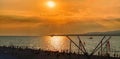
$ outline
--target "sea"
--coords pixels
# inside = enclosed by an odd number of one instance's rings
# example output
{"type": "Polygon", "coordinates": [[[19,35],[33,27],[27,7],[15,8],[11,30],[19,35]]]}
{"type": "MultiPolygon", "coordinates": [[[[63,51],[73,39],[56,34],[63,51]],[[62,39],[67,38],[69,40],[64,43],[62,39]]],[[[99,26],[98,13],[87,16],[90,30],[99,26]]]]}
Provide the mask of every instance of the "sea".
{"type": "MultiPolygon", "coordinates": [[[[0,36],[0,46],[16,46],[25,48],[26,47],[34,49],[41,49],[45,50],[58,51],[65,51],[63,50],[68,51],[70,50],[70,41],[67,37],[63,36],[0,36]]],[[[104,36],[79,36],[82,42],[84,47],[85,47],[86,51],[90,53],[91,52],[94,50],[97,45],[101,40],[103,37],[104,36]]],[[[120,55],[120,36],[112,36],[110,40],[109,41],[109,45],[110,51],[111,53],[115,53],[120,55]]],[[[75,44],[71,43],[71,50],[72,52],[76,52],[77,54],[78,50],[80,53],[80,51],[76,46],[75,44]]],[[[75,36],[71,36],[73,37],[70,37],[72,41],[74,41],[79,47],[79,41],[77,37],[75,36]]],[[[108,40],[109,36],[105,36],[107,37],[102,41],[104,42],[107,38],[108,40]]],[[[104,48],[107,46],[104,44],[103,47],[104,48]]]]}

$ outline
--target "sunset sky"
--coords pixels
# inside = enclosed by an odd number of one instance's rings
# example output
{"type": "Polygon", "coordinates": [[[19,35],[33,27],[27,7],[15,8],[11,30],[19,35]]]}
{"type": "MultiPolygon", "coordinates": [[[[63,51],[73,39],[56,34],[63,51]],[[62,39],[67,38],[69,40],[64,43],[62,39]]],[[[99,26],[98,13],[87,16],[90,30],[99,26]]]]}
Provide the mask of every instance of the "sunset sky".
{"type": "Polygon", "coordinates": [[[90,32],[96,32],[107,31],[120,30],[120,0],[0,0],[0,35],[44,35],[54,33],[67,34],[65,33],[74,34],[90,32]],[[47,2],[49,1],[52,1],[56,4],[52,7],[48,6],[47,2]]]}

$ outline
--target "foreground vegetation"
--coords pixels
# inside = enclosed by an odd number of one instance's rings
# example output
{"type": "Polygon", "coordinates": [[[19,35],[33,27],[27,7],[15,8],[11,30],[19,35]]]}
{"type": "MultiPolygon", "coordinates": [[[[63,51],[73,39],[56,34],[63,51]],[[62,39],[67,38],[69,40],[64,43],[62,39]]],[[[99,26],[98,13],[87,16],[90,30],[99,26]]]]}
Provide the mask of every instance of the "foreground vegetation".
{"type": "MultiPolygon", "coordinates": [[[[87,59],[85,55],[73,53],[68,52],[64,51],[60,52],[56,51],[48,51],[40,49],[33,49],[26,47],[25,48],[12,46],[8,47],[4,46],[1,46],[0,49],[0,59],[87,59]]],[[[92,58],[90,59],[119,59],[119,57],[115,57],[105,56],[99,56],[95,55],[90,57],[92,58]]]]}

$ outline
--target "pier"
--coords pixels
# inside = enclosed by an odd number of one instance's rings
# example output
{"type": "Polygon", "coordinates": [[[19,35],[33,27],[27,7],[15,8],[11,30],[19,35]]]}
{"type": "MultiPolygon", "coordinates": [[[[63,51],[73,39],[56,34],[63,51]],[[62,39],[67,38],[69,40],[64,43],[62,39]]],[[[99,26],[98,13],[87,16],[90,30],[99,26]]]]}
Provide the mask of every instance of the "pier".
{"type": "MultiPolygon", "coordinates": [[[[58,35],[54,34],[56,35],[49,35],[52,36],[64,36],[68,39],[69,39],[70,43],[69,41],[70,45],[69,43],[69,51],[70,53],[72,49],[71,48],[71,43],[73,43],[78,49],[78,53],[81,52],[82,52],[82,53],[84,56],[85,57],[88,59],[93,59],[91,58],[96,52],[98,55],[99,56],[107,56],[108,58],[109,59],[111,57],[119,57],[115,55],[119,55],[115,53],[114,54],[113,56],[109,56],[112,54],[110,54],[111,50],[110,45],[110,40],[112,36],[116,36],[118,35],[114,35],[104,34],[105,35],[101,34],[96,34],[98,35],[94,34],[90,35],[92,34],[66,34],[62,35],[56,34],[58,35]],[[100,41],[92,51],[93,52],[89,53],[88,52],[85,47],[80,37],[82,36],[101,36],[102,38],[100,41]],[[77,40],[80,42],[78,43],[74,42],[72,39],[72,38],[69,37],[73,37],[71,36],[77,37],[76,41],[77,40]]],[[[91,37],[90,39],[92,39],[91,37]]]]}

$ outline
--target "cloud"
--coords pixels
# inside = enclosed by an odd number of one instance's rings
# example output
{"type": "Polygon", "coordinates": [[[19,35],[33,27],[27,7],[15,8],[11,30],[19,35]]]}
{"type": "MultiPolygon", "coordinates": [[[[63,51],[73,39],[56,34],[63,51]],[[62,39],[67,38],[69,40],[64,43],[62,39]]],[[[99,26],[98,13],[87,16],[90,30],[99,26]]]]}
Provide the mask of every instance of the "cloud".
{"type": "Polygon", "coordinates": [[[111,19],[112,18],[108,19],[97,19],[91,20],[83,19],[86,21],[82,21],[78,20],[77,21],[73,19],[69,19],[69,21],[65,22],[64,21],[64,20],[59,23],[53,22],[55,21],[50,21],[46,19],[47,20],[43,19],[39,19],[34,17],[30,17],[14,16],[1,16],[0,19],[0,33],[1,33],[0,35],[37,35],[35,36],[40,35],[45,35],[55,33],[64,34],[68,33],[69,34],[78,33],[76,34],[81,33],[101,31],[115,30],[120,29],[119,25],[120,25],[119,19],[117,17],[117,21],[115,18],[111,19]],[[116,26],[117,25],[119,26],[116,26]]]}
{"type": "Polygon", "coordinates": [[[38,23],[43,21],[38,19],[38,18],[31,17],[27,18],[29,17],[18,16],[14,16],[10,15],[12,16],[7,15],[9,16],[1,15],[0,18],[0,23],[38,23]]]}

